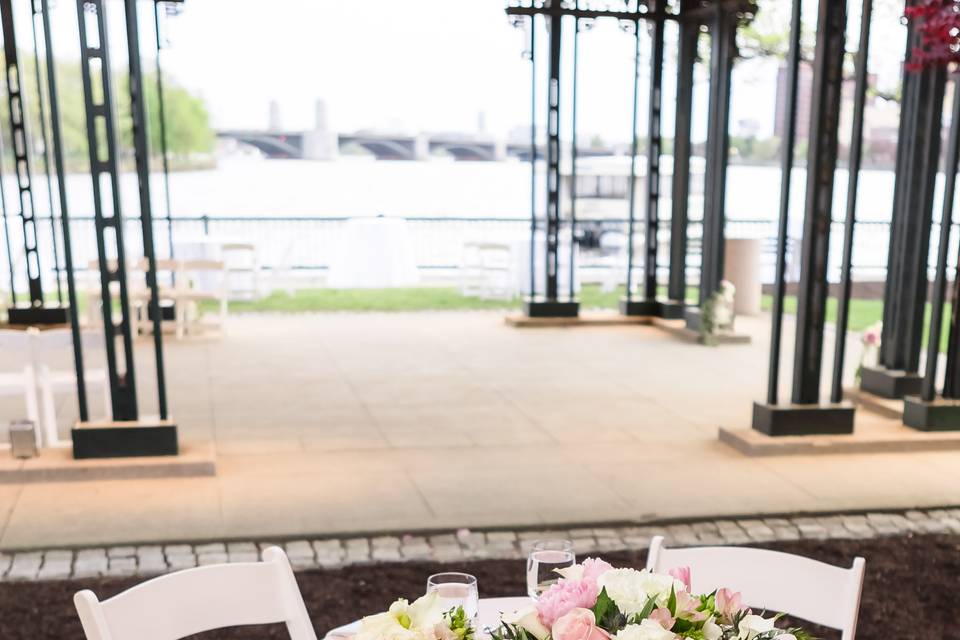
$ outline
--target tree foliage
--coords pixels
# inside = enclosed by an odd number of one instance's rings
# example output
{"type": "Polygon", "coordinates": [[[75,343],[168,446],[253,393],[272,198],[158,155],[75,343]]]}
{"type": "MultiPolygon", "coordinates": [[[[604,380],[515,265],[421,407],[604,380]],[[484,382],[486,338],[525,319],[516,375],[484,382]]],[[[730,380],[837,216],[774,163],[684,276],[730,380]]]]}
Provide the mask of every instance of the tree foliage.
{"type": "MultiPolygon", "coordinates": [[[[164,75],[164,102],[168,153],[175,157],[185,158],[193,154],[208,153],[214,148],[215,138],[203,100],[175,82],[170,76],[164,75]]],[[[69,170],[88,170],[86,122],[81,71],[78,61],[56,61],[56,76],[64,153],[69,170]]],[[[114,69],[112,77],[115,113],[117,120],[118,153],[121,160],[132,157],[132,138],[128,72],[114,69]]],[[[20,58],[21,83],[24,88],[28,131],[36,157],[42,152],[38,94],[36,76],[36,58],[23,51],[20,58]]],[[[155,73],[148,73],[144,76],[150,152],[155,155],[160,154],[161,140],[157,79],[155,73]]],[[[1,134],[5,152],[3,162],[8,166],[10,162],[10,132],[7,101],[0,101],[1,134]]],[[[49,98],[46,94],[46,62],[40,58],[46,115],[49,122],[50,112],[49,98]]],[[[43,166],[34,161],[34,172],[43,166]]]]}

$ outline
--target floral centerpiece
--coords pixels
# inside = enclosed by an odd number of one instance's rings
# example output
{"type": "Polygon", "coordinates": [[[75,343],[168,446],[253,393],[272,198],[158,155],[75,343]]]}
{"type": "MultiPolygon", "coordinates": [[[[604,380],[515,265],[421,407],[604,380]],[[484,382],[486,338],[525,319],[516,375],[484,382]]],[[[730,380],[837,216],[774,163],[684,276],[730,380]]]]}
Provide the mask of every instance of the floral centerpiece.
{"type": "Polygon", "coordinates": [[[392,604],[387,612],[366,617],[361,620],[360,629],[353,640],[473,640],[473,629],[462,607],[446,610],[438,593],[433,591],[411,603],[404,599],[399,599],[392,604]]]}
{"type": "Polygon", "coordinates": [[[693,640],[811,640],[811,636],[800,628],[779,629],[775,626],[779,616],[763,617],[742,606],[740,594],[727,589],[719,589],[705,596],[691,593],[690,567],[676,568],[666,575],[626,568],[615,568],[601,560],[588,558],[581,564],[557,571],[563,576],[541,595],[536,604],[516,612],[503,615],[500,628],[494,633],[495,640],[674,640],[686,638],[693,640]]]}

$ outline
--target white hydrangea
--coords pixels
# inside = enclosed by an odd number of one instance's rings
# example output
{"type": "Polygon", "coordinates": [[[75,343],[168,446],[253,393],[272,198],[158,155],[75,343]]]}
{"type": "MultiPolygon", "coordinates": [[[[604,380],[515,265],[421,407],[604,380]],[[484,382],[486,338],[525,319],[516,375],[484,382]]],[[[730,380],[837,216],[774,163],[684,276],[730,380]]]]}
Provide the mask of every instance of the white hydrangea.
{"type": "Polygon", "coordinates": [[[670,576],[653,573],[646,570],[639,571],[632,569],[613,569],[601,575],[598,579],[598,585],[606,590],[607,594],[625,615],[633,615],[641,612],[650,598],[655,598],[657,606],[666,606],[672,588],[678,591],[685,588],[682,582],[676,580],[670,576]]]}
{"type": "Polygon", "coordinates": [[[615,640],[675,640],[676,636],[672,631],[667,630],[657,621],[647,618],[639,624],[628,625],[616,634],[615,640]]]}

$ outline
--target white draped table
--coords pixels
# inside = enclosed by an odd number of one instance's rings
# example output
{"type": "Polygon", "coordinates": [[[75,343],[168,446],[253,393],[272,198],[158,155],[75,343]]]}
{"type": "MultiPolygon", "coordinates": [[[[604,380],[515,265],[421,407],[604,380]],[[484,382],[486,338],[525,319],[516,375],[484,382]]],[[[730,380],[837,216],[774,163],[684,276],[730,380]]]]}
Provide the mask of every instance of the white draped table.
{"type": "MultiPolygon", "coordinates": [[[[530,599],[526,597],[499,597],[495,598],[483,598],[479,600],[478,617],[478,628],[481,632],[487,627],[494,629],[498,627],[501,613],[513,611],[530,604],[530,599]]],[[[353,636],[359,630],[359,620],[332,630],[325,635],[325,640],[336,640],[353,636]]]]}

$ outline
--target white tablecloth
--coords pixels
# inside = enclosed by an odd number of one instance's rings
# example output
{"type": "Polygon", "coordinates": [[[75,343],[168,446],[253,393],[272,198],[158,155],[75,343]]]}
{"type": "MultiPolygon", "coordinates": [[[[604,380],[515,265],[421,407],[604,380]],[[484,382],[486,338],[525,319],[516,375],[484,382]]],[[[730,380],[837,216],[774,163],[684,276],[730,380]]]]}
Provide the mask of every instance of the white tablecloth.
{"type": "MultiPolygon", "coordinates": [[[[494,629],[499,625],[500,616],[502,612],[511,612],[529,604],[530,600],[526,597],[499,597],[497,598],[484,598],[479,600],[478,617],[478,627],[481,631],[487,627],[494,629]]],[[[325,640],[333,640],[353,636],[359,628],[359,620],[332,630],[325,635],[325,640]]]]}
{"type": "Polygon", "coordinates": [[[334,288],[381,288],[415,286],[419,281],[414,255],[413,244],[405,220],[394,218],[379,217],[375,218],[355,218],[347,221],[342,241],[332,253],[327,276],[327,286],[334,288]]]}

